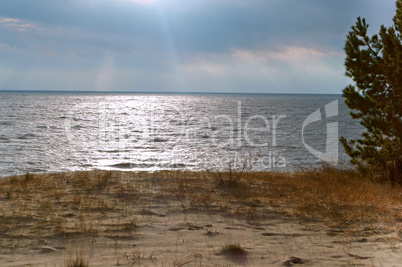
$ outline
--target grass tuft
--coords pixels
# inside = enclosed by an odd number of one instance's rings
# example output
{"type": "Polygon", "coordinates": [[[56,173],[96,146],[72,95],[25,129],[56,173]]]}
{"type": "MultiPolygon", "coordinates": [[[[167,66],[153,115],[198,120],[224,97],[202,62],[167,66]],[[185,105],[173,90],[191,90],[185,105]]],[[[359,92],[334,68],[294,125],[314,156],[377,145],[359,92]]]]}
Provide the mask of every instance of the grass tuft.
{"type": "Polygon", "coordinates": [[[24,175],[24,177],[26,182],[28,182],[34,179],[34,175],[28,172],[24,175]]]}
{"type": "Polygon", "coordinates": [[[66,266],[69,267],[87,267],[90,265],[82,258],[74,258],[76,259],[69,260],[67,261],[66,266]]]}
{"type": "Polygon", "coordinates": [[[228,244],[222,247],[221,252],[222,254],[232,256],[243,256],[247,255],[247,251],[243,248],[239,245],[241,244],[233,243],[235,244],[228,244]]]}

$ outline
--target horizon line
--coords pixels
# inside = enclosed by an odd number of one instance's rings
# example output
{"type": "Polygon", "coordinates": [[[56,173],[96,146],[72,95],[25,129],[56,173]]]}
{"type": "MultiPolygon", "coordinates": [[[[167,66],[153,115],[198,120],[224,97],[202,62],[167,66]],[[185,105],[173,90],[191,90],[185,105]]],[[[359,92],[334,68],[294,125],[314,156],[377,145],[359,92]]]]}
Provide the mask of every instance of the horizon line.
{"type": "Polygon", "coordinates": [[[177,91],[107,91],[85,90],[0,90],[0,92],[17,92],[48,93],[101,93],[108,94],[112,93],[121,94],[127,93],[134,94],[220,94],[253,95],[251,94],[260,95],[342,95],[342,93],[337,94],[335,93],[303,93],[285,92],[281,93],[259,92],[199,92],[183,91],[185,92],[177,91]]]}

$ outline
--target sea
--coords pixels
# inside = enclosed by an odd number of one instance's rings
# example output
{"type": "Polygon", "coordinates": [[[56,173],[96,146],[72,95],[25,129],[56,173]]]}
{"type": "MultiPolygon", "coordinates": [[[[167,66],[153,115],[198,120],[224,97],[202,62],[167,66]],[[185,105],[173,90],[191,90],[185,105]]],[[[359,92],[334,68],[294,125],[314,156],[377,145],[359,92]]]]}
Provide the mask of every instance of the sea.
{"type": "Polygon", "coordinates": [[[266,171],[285,172],[328,165],[339,167],[348,167],[349,159],[339,142],[341,136],[351,139],[359,138],[364,129],[357,120],[352,119],[341,95],[283,94],[223,94],[92,92],[58,92],[0,91],[0,177],[29,173],[42,173],[97,169],[139,171],[180,170],[203,171],[266,171]]]}

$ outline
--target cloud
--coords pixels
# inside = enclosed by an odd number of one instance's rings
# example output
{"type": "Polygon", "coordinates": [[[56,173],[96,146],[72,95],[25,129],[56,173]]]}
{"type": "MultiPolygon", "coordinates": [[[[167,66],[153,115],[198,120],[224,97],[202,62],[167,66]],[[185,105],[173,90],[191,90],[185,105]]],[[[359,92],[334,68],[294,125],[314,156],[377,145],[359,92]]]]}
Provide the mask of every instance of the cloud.
{"type": "Polygon", "coordinates": [[[1,43],[0,44],[0,50],[13,51],[18,49],[15,47],[13,47],[7,44],[1,43]]]}
{"type": "Polygon", "coordinates": [[[4,73],[0,72],[0,89],[14,88],[21,89],[57,89],[62,83],[69,90],[96,88],[100,90],[120,90],[158,91],[165,90],[176,91],[182,88],[191,91],[206,91],[267,92],[271,91],[308,92],[323,88],[328,92],[340,92],[345,85],[342,48],[348,31],[359,15],[366,17],[374,27],[384,17],[391,18],[395,10],[395,0],[347,0],[333,1],[311,0],[252,0],[248,1],[236,0],[71,0],[62,2],[43,0],[2,1],[0,12],[0,56],[4,69],[10,68],[7,80],[4,73]]]}
{"type": "Polygon", "coordinates": [[[278,1],[270,0],[251,0],[246,2],[237,0],[126,0],[100,0],[92,1],[72,0],[64,2],[61,8],[59,3],[42,0],[19,0],[24,3],[24,9],[17,8],[13,1],[3,4],[0,14],[13,18],[22,18],[40,25],[51,27],[71,28],[104,35],[109,34],[129,36],[138,43],[142,43],[146,46],[151,46],[161,51],[167,46],[165,38],[167,29],[178,53],[217,52],[224,52],[234,48],[250,49],[269,43],[274,44],[292,42],[296,39],[302,39],[325,45],[334,45],[334,38],[343,37],[350,24],[354,22],[356,5],[353,1],[337,1],[335,5],[324,1],[312,0],[301,1],[289,0],[278,1]]]}
{"type": "Polygon", "coordinates": [[[339,51],[323,49],[295,46],[287,46],[277,49],[236,49],[230,52],[222,54],[207,53],[198,55],[189,60],[181,66],[190,71],[196,71],[207,72],[213,74],[217,74],[228,73],[228,69],[232,69],[236,66],[247,66],[247,68],[253,67],[276,69],[280,67],[286,68],[290,67],[295,68],[305,67],[308,65],[324,64],[325,61],[330,58],[334,58],[343,59],[343,53],[339,51]]]}
{"type": "Polygon", "coordinates": [[[282,92],[293,93],[300,91],[313,93],[328,92],[335,93],[340,91],[346,85],[345,80],[341,74],[343,71],[343,52],[326,48],[315,48],[299,46],[287,46],[280,48],[252,49],[239,49],[223,54],[200,54],[192,58],[188,58],[185,62],[180,65],[186,84],[192,84],[195,91],[205,88],[216,90],[222,90],[229,87],[232,91],[239,92],[252,90],[254,92],[274,92],[278,93],[282,92]]]}
{"type": "Polygon", "coordinates": [[[14,28],[18,31],[28,31],[26,30],[32,29],[37,31],[41,31],[43,29],[41,29],[34,24],[25,22],[19,19],[13,18],[0,18],[0,23],[1,23],[8,27],[14,28]]]}
{"type": "Polygon", "coordinates": [[[19,21],[18,19],[10,18],[0,18],[0,23],[18,23],[19,21]]]}
{"type": "Polygon", "coordinates": [[[273,60],[276,61],[285,62],[291,65],[299,65],[307,61],[317,60],[324,57],[327,54],[317,49],[309,48],[305,47],[291,46],[286,46],[278,50],[236,50],[233,52],[233,56],[240,59],[245,62],[254,62],[252,63],[261,62],[268,62],[273,60]]]}
{"type": "Polygon", "coordinates": [[[220,75],[225,74],[228,68],[227,64],[225,64],[227,59],[223,56],[215,56],[212,55],[208,56],[202,56],[204,57],[198,56],[194,57],[191,62],[185,63],[181,65],[181,68],[191,73],[208,73],[216,75],[220,75]]]}

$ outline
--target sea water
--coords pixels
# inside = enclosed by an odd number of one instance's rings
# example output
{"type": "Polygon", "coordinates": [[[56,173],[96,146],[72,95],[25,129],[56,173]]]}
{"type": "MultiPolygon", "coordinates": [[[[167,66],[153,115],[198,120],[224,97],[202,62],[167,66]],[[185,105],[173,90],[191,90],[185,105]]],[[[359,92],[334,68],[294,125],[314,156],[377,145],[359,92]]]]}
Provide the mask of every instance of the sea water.
{"type": "Polygon", "coordinates": [[[316,167],[324,163],[336,166],[347,162],[348,158],[339,142],[339,137],[358,138],[363,130],[358,121],[352,119],[342,97],[338,95],[212,94],[172,94],[64,92],[0,92],[0,177],[16,174],[99,169],[144,171],[167,170],[211,170],[244,169],[258,171],[290,171],[300,168],[316,167]]]}

